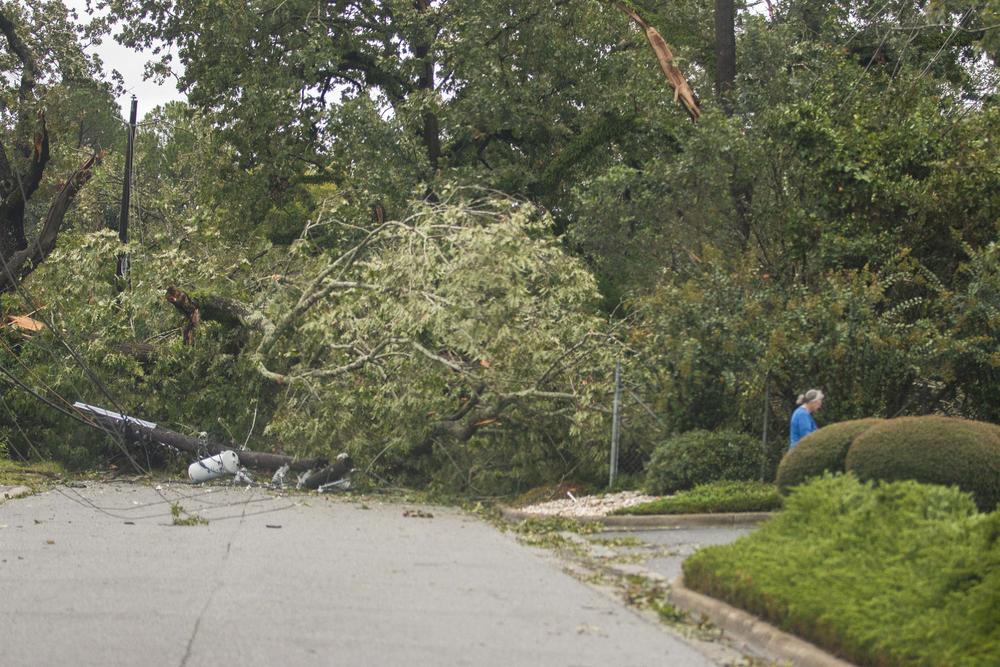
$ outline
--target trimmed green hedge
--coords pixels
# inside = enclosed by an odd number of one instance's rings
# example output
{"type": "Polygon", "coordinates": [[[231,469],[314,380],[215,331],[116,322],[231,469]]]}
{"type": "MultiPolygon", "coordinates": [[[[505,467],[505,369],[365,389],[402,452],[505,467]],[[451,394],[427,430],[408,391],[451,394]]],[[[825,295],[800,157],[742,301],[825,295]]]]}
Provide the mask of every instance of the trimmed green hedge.
{"type": "Polygon", "coordinates": [[[736,432],[694,430],[674,437],[662,443],[655,449],[647,466],[646,491],[654,495],[666,495],[691,488],[699,484],[722,480],[750,480],[759,479],[764,461],[764,449],[760,439],[736,432]]]}
{"type": "Polygon", "coordinates": [[[856,437],[870,428],[885,421],[880,419],[861,419],[836,423],[823,427],[800,440],[798,444],[784,455],[778,468],[776,481],[780,489],[784,491],[805,481],[810,478],[819,476],[826,472],[836,473],[845,471],[845,461],[849,447],[856,437]]]}
{"type": "Polygon", "coordinates": [[[883,667],[984,667],[996,665],[1000,650],[1000,512],[979,515],[970,496],[956,489],[910,481],[862,484],[851,474],[832,477],[827,475],[791,489],[783,511],[751,534],[728,545],[702,548],[683,564],[686,586],[747,610],[856,664],[883,667]]]}
{"type": "Polygon", "coordinates": [[[846,468],[863,480],[893,480],[912,479],[922,482],[956,486],[972,494],[978,506],[985,511],[992,511],[1000,501],[1000,430],[995,425],[957,418],[929,416],[925,417],[906,417],[886,421],[867,430],[856,438],[847,453],[846,468]]]}
{"type": "Polygon", "coordinates": [[[703,513],[748,512],[766,512],[780,509],[782,505],[782,498],[775,485],[756,481],[719,481],[697,486],[693,489],[680,492],[675,495],[618,510],[612,513],[618,515],[647,515],[703,513]]]}

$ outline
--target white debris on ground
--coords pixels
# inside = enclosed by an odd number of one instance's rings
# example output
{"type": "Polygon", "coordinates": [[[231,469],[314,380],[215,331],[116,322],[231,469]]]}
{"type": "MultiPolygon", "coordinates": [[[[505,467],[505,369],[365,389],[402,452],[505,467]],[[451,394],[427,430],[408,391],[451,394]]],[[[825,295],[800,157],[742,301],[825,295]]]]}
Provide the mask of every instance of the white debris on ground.
{"type": "Polygon", "coordinates": [[[580,517],[585,516],[605,516],[616,510],[656,500],[656,496],[645,495],[637,491],[625,491],[617,493],[594,496],[569,496],[564,499],[555,500],[520,508],[521,511],[533,514],[549,516],[580,517]]]}

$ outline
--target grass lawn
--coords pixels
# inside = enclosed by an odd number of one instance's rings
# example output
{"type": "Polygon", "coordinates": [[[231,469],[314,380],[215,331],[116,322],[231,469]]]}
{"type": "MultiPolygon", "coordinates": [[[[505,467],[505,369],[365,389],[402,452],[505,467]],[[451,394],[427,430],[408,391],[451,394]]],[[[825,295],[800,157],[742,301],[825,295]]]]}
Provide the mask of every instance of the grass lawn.
{"type": "Polygon", "coordinates": [[[866,486],[849,475],[822,478],[794,489],[782,512],[751,534],[729,545],[703,548],[683,564],[687,586],[738,606],[862,666],[986,667],[1000,665],[1000,512],[980,513],[969,495],[952,488],[905,481],[866,486]]]}
{"type": "Polygon", "coordinates": [[[53,484],[55,480],[65,477],[66,473],[62,467],[55,463],[50,462],[30,463],[16,462],[0,457],[0,485],[7,486],[24,486],[36,491],[53,484]]]}

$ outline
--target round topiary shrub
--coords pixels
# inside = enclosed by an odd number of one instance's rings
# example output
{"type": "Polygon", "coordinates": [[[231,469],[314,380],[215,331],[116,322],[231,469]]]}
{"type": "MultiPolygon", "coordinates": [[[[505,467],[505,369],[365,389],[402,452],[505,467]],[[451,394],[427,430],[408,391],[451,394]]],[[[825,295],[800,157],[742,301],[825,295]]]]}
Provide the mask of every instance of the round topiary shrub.
{"type": "Polygon", "coordinates": [[[797,445],[786,453],[779,464],[776,480],[778,486],[784,493],[789,488],[828,471],[832,473],[844,472],[847,452],[855,437],[885,420],[872,418],[841,422],[825,426],[803,438],[797,445]]]}
{"type": "Polygon", "coordinates": [[[646,491],[652,494],[663,495],[692,488],[696,485],[721,480],[751,480],[759,478],[764,460],[764,450],[760,440],[744,434],[728,431],[711,432],[697,429],[674,437],[656,447],[647,466],[646,491]]]}
{"type": "Polygon", "coordinates": [[[847,453],[845,470],[854,472],[861,480],[894,480],[911,479],[921,482],[955,486],[972,494],[979,508],[984,511],[993,511],[1000,500],[1000,432],[995,425],[957,418],[928,416],[892,419],[872,427],[856,437],[847,453]]]}

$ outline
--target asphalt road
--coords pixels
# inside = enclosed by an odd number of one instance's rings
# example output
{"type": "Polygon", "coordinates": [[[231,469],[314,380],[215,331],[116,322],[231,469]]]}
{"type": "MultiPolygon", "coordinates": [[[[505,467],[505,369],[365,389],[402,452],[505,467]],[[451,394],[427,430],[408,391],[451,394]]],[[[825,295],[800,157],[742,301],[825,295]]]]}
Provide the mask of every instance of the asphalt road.
{"type": "Polygon", "coordinates": [[[454,509],[309,497],[273,497],[260,491],[168,485],[160,490],[142,486],[92,484],[83,489],[63,488],[0,504],[0,662],[6,667],[49,665],[137,665],[187,667],[202,665],[440,665],[651,666],[708,667],[714,663],[681,639],[565,573],[549,552],[528,548],[483,521],[454,509]],[[174,526],[170,508],[172,502],[208,520],[208,525],[174,526]]]}

